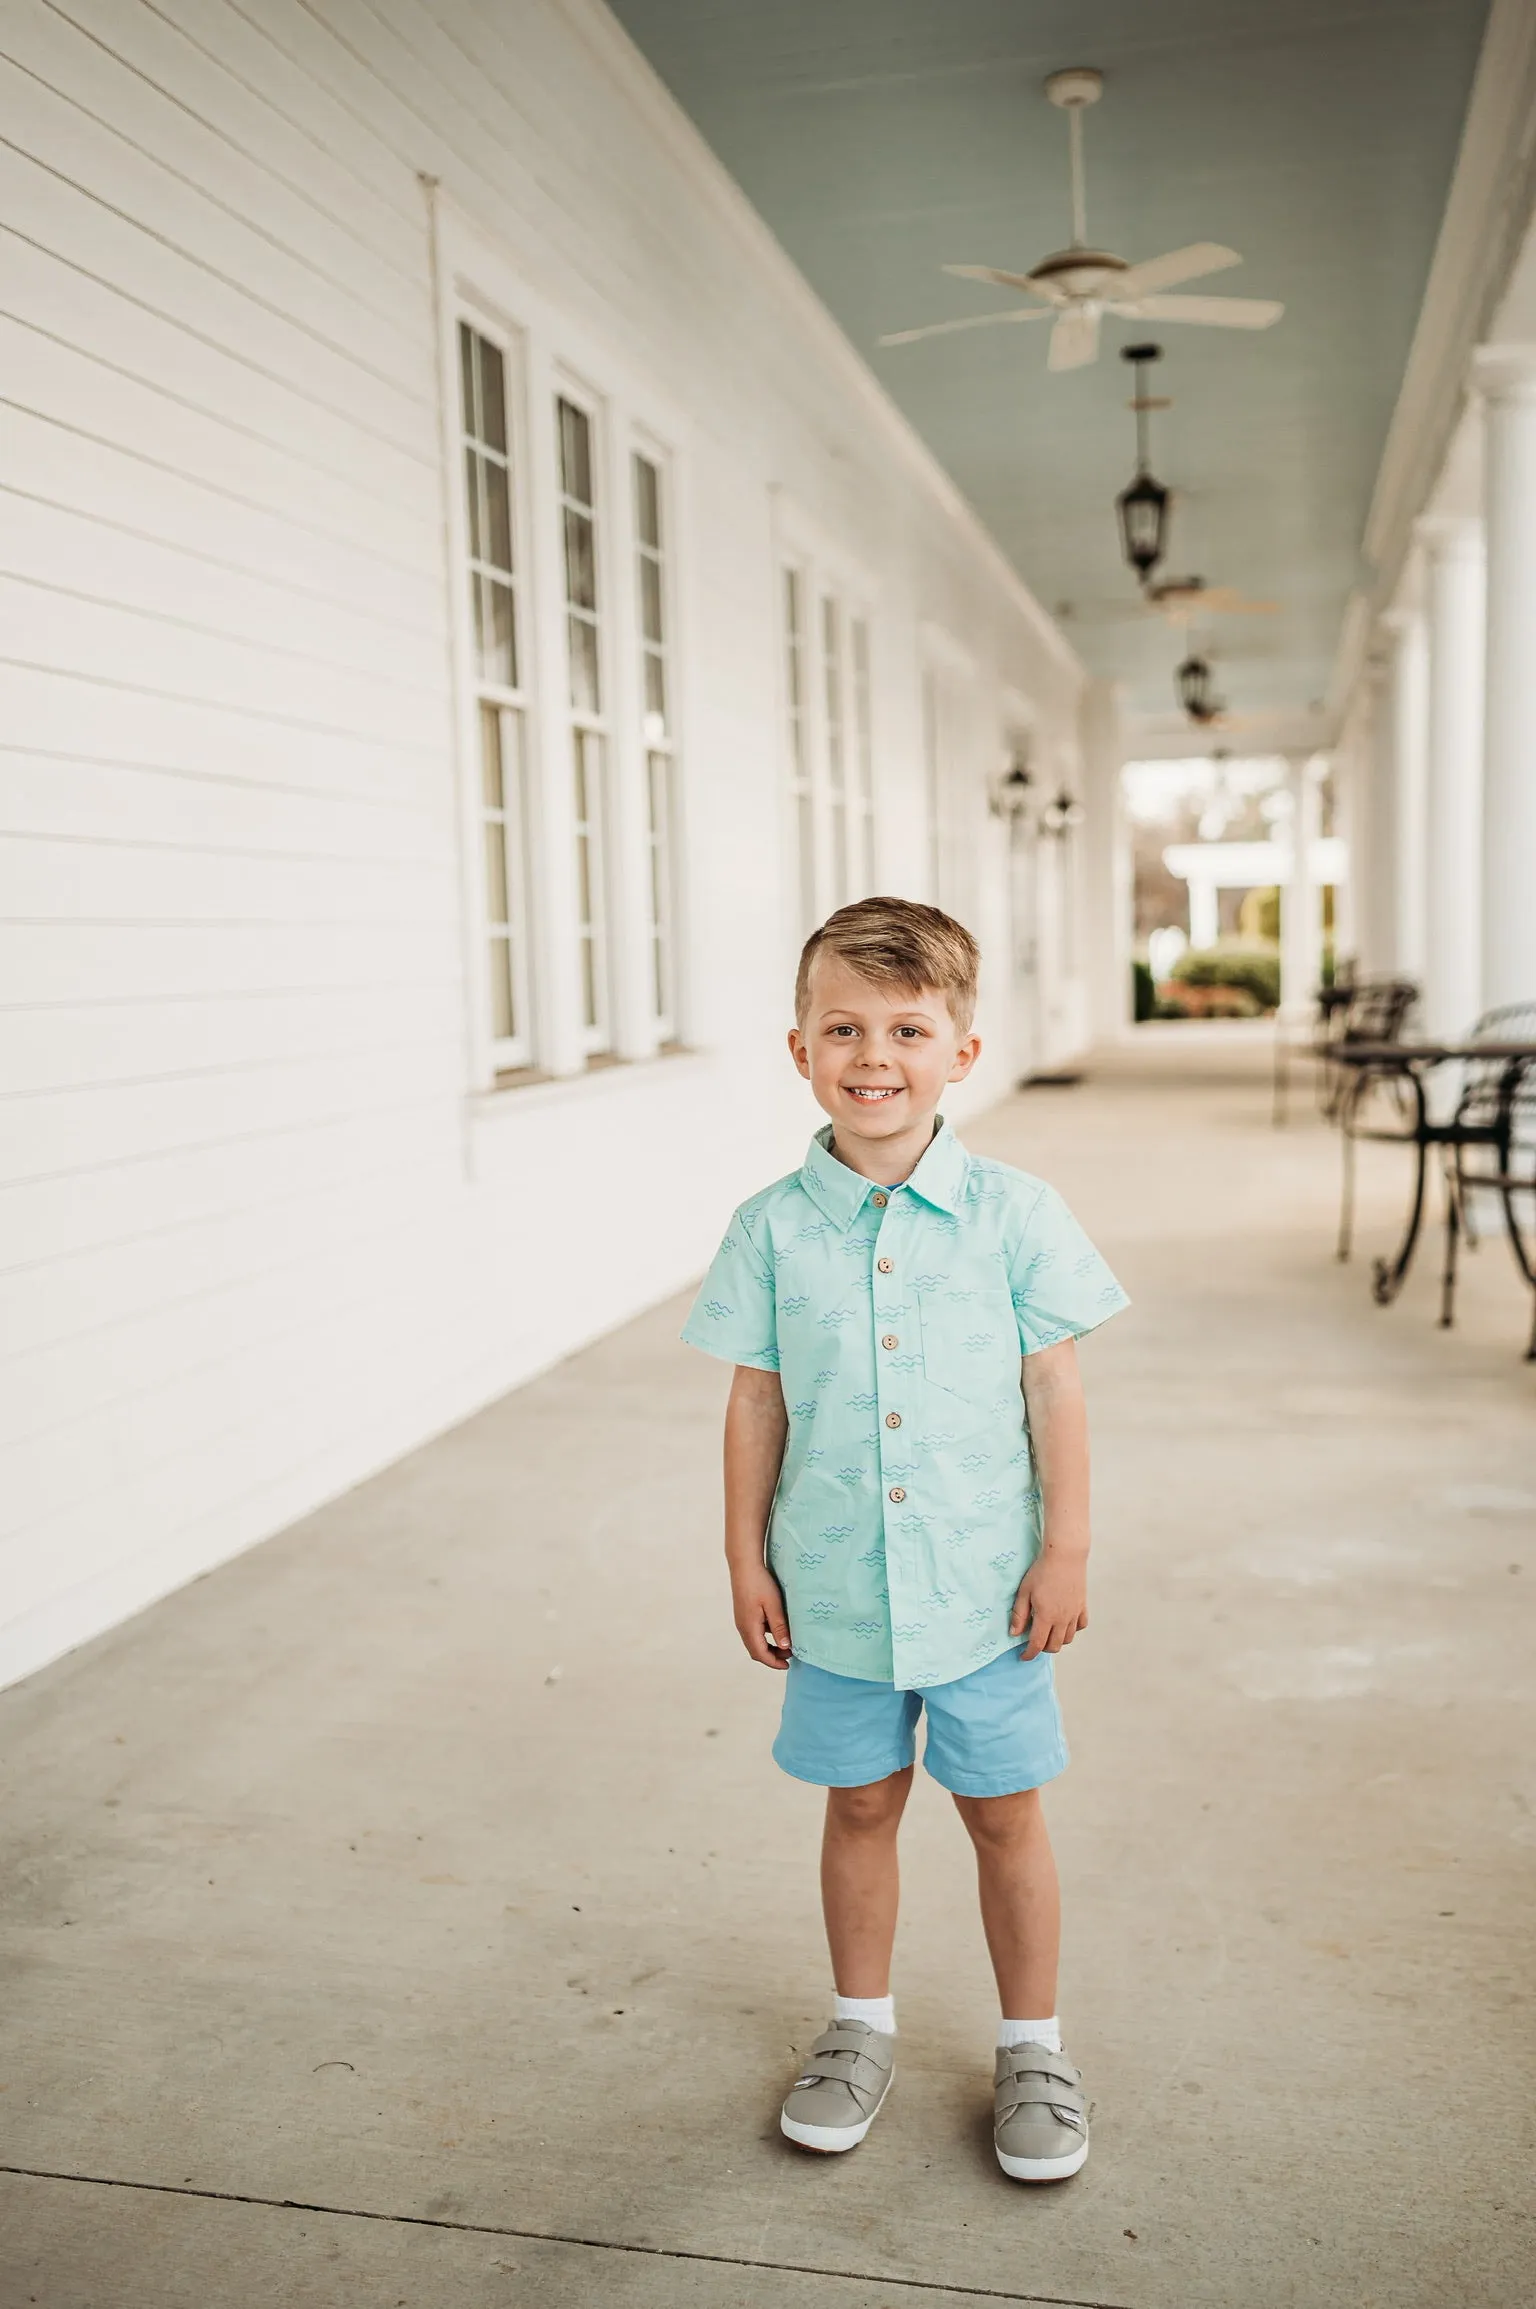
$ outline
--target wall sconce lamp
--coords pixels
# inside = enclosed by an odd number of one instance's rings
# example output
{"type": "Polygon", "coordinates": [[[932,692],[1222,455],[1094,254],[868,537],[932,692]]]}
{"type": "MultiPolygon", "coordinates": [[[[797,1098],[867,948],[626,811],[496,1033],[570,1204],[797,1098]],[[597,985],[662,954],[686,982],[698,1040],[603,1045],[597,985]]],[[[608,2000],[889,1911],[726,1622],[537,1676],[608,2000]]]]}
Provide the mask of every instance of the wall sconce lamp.
{"type": "Polygon", "coordinates": [[[1043,809],[1040,820],[1042,829],[1049,834],[1060,837],[1082,823],[1085,813],[1082,805],[1063,785],[1054,800],[1043,809]]]}
{"type": "Polygon", "coordinates": [[[1034,783],[1023,745],[1016,743],[1011,748],[1002,771],[994,782],[989,797],[989,808],[994,816],[1007,821],[1017,820],[1028,810],[1033,795],[1034,783]]]}

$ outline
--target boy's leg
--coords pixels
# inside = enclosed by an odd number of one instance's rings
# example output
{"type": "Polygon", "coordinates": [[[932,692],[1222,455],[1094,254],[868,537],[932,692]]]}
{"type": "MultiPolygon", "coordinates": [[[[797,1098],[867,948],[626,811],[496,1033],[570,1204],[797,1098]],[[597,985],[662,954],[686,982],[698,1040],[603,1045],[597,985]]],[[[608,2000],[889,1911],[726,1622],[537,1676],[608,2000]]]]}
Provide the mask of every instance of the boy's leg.
{"type": "Polygon", "coordinates": [[[1060,1932],[1060,1904],[1057,1874],[1038,1787],[995,1797],[954,1796],[954,1801],[975,1847],[982,1918],[1004,2016],[1016,2019],[1055,2016],[1060,1932]]]}
{"type": "Polygon", "coordinates": [[[1081,2169],[1089,2153],[1087,2110],[1080,2071],[1062,2054],[1055,2022],[1060,1916],[1057,1876],[1038,1787],[1013,1794],[982,1798],[954,1796],[975,1848],[983,1919],[1004,2018],[995,2058],[994,2136],[999,2164],[1010,2177],[1034,2183],[1065,2179],[1081,2169]]]}
{"type": "Polygon", "coordinates": [[[912,1781],[914,1767],[907,1767],[867,1786],[828,1789],[821,1862],[823,1908],[835,1986],[840,1996],[867,2000],[887,1996],[899,1898],[897,1833],[912,1781]]]}

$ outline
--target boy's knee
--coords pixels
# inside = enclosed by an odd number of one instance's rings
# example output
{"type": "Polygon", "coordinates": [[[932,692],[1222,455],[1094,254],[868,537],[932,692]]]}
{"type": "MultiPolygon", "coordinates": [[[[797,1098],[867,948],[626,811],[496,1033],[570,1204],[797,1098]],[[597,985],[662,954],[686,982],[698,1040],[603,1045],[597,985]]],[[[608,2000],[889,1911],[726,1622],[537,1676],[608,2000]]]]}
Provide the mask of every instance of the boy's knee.
{"type": "Polygon", "coordinates": [[[841,1830],[858,1833],[876,1832],[892,1827],[900,1820],[911,1783],[912,1771],[908,1768],[879,1781],[856,1787],[828,1789],[828,1819],[841,1830]]]}
{"type": "Polygon", "coordinates": [[[1010,1845],[1032,1832],[1043,1818],[1039,1789],[1028,1789],[994,1797],[953,1796],[956,1807],[974,1843],[990,1847],[1010,1845]]]}

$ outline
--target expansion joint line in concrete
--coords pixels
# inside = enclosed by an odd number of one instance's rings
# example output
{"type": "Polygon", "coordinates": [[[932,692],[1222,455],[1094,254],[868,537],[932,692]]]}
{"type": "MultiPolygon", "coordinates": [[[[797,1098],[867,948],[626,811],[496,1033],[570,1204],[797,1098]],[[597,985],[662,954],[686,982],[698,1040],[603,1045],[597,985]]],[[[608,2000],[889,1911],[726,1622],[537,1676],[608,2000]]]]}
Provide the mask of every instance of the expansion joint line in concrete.
{"type": "Polygon", "coordinates": [[[1028,2305],[1028,2309],[1128,2309],[1128,2305],[1096,2299],[1004,2291],[999,2288],[923,2280],[877,2272],[844,2271],[820,2265],[648,2245],[500,2224],[400,2213],[159,2182],[0,2164],[0,2174],[283,2211],[290,2211],[463,2234],[512,2238],[635,2256],[816,2276],[840,2281],[903,2289],[916,2295],[959,2297],[1028,2305]]]}

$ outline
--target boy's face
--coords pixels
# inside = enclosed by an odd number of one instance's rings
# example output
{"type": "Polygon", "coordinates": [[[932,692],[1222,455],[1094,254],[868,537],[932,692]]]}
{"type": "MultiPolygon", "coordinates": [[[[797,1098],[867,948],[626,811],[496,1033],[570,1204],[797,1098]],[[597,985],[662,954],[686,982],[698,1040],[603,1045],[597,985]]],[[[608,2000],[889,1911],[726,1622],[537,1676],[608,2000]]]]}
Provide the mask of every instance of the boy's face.
{"type": "Polygon", "coordinates": [[[813,963],[805,1020],[789,1033],[789,1049],[821,1108],[833,1119],[837,1141],[882,1142],[915,1130],[926,1133],[948,1083],[959,1081],[970,1071],[982,1046],[976,1033],[959,1034],[944,992],[927,988],[915,995],[877,985],[855,973],[841,958],[822,952],[813,963]]]}

